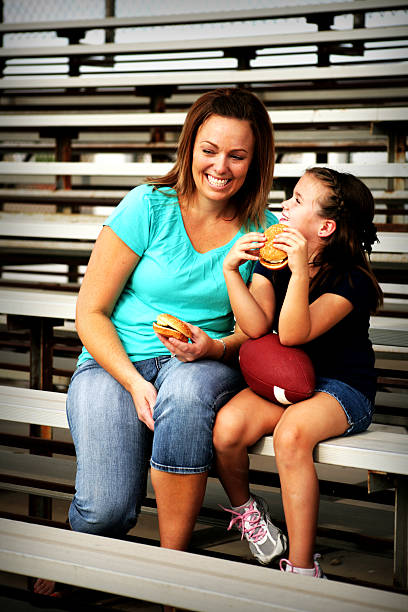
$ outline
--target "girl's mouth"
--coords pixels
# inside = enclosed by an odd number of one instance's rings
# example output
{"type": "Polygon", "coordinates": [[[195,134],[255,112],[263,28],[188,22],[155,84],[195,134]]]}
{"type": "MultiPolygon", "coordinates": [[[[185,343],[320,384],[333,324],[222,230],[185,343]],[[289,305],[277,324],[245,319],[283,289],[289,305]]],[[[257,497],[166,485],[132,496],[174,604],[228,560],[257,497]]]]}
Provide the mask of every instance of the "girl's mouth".
{"type": "Polygon", "coordinates": [[[209,174],[206,174],[207,179],[210,185],[215,187],[222,188],[226,186],[231,180],[232,179],[221,179],[213,176],[209,174]]]}

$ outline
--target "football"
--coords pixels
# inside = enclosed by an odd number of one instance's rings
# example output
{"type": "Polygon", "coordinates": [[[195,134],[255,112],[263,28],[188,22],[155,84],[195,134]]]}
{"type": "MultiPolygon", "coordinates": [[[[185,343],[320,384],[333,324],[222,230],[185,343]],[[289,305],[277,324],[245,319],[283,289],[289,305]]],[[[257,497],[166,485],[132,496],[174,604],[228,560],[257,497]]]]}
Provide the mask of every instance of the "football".
{"type": "Polygon", "coordinates": [[[315,374],[312,362],[307,354],[301,348],[284,346],[280,343],[278,334],[271,333],[262,337],[245,341],[241,347],[239,355],[240,367],[248,386],[257,394],[273,402],[285,405],[291,404],[311,397],[315,388],[315,374]]]}

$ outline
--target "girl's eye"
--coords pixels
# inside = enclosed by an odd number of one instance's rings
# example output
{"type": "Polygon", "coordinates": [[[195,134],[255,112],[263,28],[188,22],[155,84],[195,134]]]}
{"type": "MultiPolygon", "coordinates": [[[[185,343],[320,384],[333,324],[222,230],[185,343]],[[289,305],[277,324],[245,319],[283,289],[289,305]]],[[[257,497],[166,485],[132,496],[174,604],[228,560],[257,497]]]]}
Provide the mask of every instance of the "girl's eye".
{"type": "Polygon", "coordinates": [[[242,156],[236,155],[231,155],[232,158],[236,160],[243,160],[244,158],[242,156]]]}
{"type": "Polygon", "coordinates": [[[211,150],[207,149],[203,149],[203,153],[208,154],[212,154],[215,153],[211,150]]]}

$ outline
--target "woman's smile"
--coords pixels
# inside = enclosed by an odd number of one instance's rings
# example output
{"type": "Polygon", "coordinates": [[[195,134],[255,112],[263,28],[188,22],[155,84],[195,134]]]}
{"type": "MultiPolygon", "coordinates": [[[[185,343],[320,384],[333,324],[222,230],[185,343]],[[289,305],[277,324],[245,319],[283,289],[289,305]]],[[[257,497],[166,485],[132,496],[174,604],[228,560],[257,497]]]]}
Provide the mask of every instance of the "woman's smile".
{"type": "Polygon", "coordinates": [[[212,175],[208,174],[207,173],[207,178],[210,185],[217,188],[221,188],[225,187],[228,183],[230,183],[231,179],[225,178],[218,178],[212,175]]]}

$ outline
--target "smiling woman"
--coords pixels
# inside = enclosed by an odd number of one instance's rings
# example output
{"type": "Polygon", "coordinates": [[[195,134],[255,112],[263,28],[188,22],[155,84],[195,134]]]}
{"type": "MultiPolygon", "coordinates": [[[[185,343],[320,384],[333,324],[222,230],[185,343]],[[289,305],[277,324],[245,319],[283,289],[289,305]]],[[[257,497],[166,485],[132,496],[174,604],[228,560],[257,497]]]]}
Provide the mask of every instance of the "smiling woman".
{"type": "MultiPolygon", "coordinates": [[[[203,497],[208,471],[212,462],[212,428],[216,411],[245,385],[237,365],[236,356],[245,336],[234,328],[234,319],[222,271],[223,260],[235,241],[249,229],[262,229],[278,221],[266,206],[272,179],[274,155],[272,126],[266,108],[254,94],[234,88],[207,92],[190,108],[180,139],[176,164],[169,174],[130,191],[110,216],[96,242],[78,297],[76,327],[84,346],[68,391],[67,412],[77,455],[81,460],[77,470],[76,491],[68,516],[73,530],[122,538],[136,522],[145,493],[149,461],[158,510],[161,546],[186,550],[203,497]],[[154,332],[152,324],[160,313],[168,313],[187,323],[191,341],[185,342],[154,332]]],[[[243,281],[249,283],[255,262],[249,260],[240,269],[243,281]]]]}

